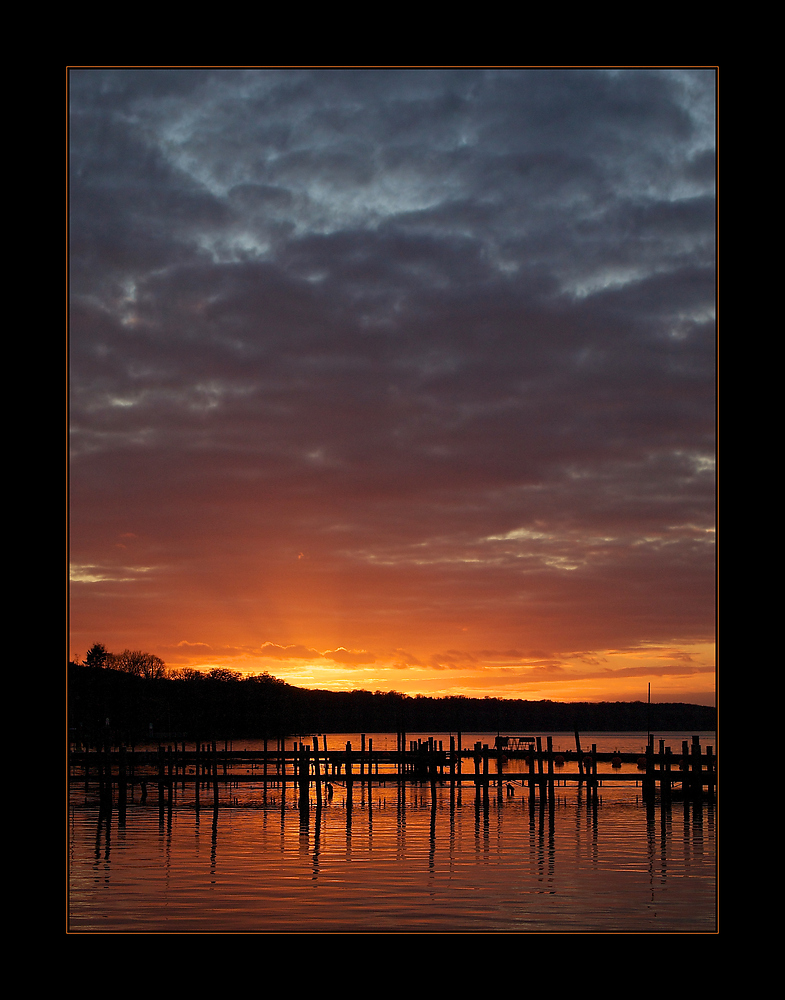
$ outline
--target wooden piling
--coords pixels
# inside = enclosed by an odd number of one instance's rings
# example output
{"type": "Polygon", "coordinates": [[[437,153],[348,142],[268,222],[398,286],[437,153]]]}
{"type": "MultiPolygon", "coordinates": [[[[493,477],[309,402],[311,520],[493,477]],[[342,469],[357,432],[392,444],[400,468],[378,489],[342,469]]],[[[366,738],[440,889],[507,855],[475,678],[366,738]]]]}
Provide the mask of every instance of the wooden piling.
{"type": "Polygon", "coordinates": [[[672,788],[671,781],[671,748],[666,746],[660,763],[661,778],[660,782],[661,800],[666,801],[670,801],[672,788]]]}
{"type": "Polygon", "coordinates": [[[583,754],[581,746],[579,733],[577,729],[574,732],[578,766],[580,778],[578,783],[580,788],[583,781],[584,773],[583,754]]]}
{"type": "Polygon", "coordinates": [[[314,737],[314,771],[316,791],[316,796],[317,808],[321,808],[322,804],[322,789],[321,770],[319,760],[319,756],[318,737],[314,737]]]}
{"type": "Polygon", "coordinates": [[[654,769],[653,736],[647,744],[646,753],[646,765],[645,776],[643,784],[643,796],[646,801],[653,799],[655,783],[654,769]]]}
{"type": "Polygon", "coordinates": [[[167,749],[167,807],[170,811],[172,807],[173,783],[173,754],[171,744],[167,749]]]}
{"type": "Polygon", "coordinates": [[[702,758],[700,740],[695,734],[692,738],[692,796],[695,800],[702,798],[702,758]]]}
{"type": "Polygon", "coordinates": [[[682,773],[682,788],[685,799],[688,799],[691,795],[691,779],[689,763],[689,757],[688,740],[682,741],[682,755],[680,768],[682,773]]]}
{"type": "Polygon", "coordinates": [[[127,792],[126,769],[126,754],[125,747],[120,747],[118,778],[118,818],[121,826],[125,826],[126,814],[127,792]]]}
{"type": "Polygon", "coordinates": [[[553,750],[552,737],[548,736],[547,739],[547,756],[548,778],[548,795],[552,800],[554,796],[554,771],[553,750]]]}
{"type": "Polygon", "coordinates": [[[544,769],[543,754],[542,737],[536,737],[537,750],[538,782],[539,794],[542,795],[545,790],[544,783],[544,769]]]}
{"type": "Polygon", "coordinates": [[[165,767],[164,752],[164,747],[159,744],[158,753],[158,794],[159,812],[162,813],[164,806],[164,771],[165,767]]]}
{"type": "Polygon", "coordinates": [[[298,763],[299,793],[299,803],[301,816],[307,816],[309,812],[309,784],[310,770],[309,749],[305,744],[300,744],[298,763]]]}
{"type": "Polygon", "coordinates": [[[194,785],[195,791],[195,798],[194,803],[196,812],[198,813],[200,809],[200,746],[198,739],[195,743],[194,773],[195,779],[194,785]]]}
{"type": "Polygon", "coordinates": [[[218,775],[218,759],[216,743],[214,740],[212,743],[212,772],[213,794],[213,800],[214,810],[218,810],[219,804],[218,775]]]}

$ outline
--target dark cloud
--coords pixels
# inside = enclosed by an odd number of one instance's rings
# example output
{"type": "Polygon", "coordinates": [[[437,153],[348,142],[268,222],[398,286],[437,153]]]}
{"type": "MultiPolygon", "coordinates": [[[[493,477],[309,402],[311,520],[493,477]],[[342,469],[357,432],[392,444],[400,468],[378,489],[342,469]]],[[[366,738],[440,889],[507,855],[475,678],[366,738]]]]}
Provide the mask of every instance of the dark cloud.
{"type": "MultiPolygon", "coordinates": [[[[71,72],[71,293],[72,543],[75,564],[100,568],[101,586],[120,586],[105,539],[133,531],[140,565],[159,567],[142,585],[196,588],[201,602],[252,600],[283,624],[279,595],[305,594],[300,607],[324,606],[330,580],[349,612],[322,641],[291,624],[277,634],[260,620],[252,639],[269,656],[316,655],[314,643],[341,662],[390,645],[391,609],[419,607],[438,618],[446,594],[466,621],[491,616],[504,648],[530,648],[517,623],[537,605],[545,651],[712,634],[714,362],[714,75],[711,71],[77,70],[71,72]],[[385,636],[358,625],[369,614],[384,623],[385,636]]],[[[406,663],[425,662],[421,627],[417,645],[401,626],[406,663]]],[[[453,657],[432,653],[452,640],[439,633],[427,651],[442,665],[453,657]]]]}

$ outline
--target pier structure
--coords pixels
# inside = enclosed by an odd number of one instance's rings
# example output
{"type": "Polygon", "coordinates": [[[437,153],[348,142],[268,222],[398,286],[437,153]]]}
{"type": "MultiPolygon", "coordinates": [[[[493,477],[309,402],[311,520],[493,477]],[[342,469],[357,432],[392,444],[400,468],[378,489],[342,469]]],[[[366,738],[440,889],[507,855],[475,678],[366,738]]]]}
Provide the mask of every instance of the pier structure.
{"type": "Polygon", "coordinates": [[[555,787],[574,783],[594,793],[605,783],[634,782],[641,786],[644,799],[652,802],[658,790],[663,801],[674,797],[714,800],[716,784],[716,758],[710,745],[703,750],[696,735],[676,752],[661,739],[656,749],[651,736],[644,753],[597,752],[596,744],[585,750],[576,732],[574,751],[554,751],[551,737],[527,737],[497,738],[493,747],[476,741],[471,748],[462,747],[462,734],[451,736],[448,749],[440,739],[406,740],[406,733],[398,733],[396,750],[374,750],[372,739],[361,736],[360,745],[328,749],[326,735],[320,749],[318,737],[278,739],[260,750],[232,750],[227,743],[174,740],[151,751],[108,746],[73,746],[69,753],[69,783],[98,784],[100,803],[111,808],[114,797],[120,810],[124,810],[129,788],[141,788],[141,803],[146,801],[148,789],[157,788],[159,805],[171,804],[173,786],[193,787],[197,809],[202,791],[217,809],[220,789],[259,784],[263,789],[296,787],[306,808],[312,789],[320,806],[323,794],[330,798],[335,784],[344,785],[349,796],[355,784],[371,786],[399,783],[430,784],[434,795],[437,784],[472,785],[486,796],[491,787],[513,796],[517,786],[544,797],[553,798],[555,787]]]}

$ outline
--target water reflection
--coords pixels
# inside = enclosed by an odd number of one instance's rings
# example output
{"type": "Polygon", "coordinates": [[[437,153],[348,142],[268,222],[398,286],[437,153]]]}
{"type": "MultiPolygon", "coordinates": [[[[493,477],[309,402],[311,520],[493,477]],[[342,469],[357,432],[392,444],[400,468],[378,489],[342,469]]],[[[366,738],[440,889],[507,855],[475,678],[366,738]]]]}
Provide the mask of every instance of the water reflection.
{"type": "Polygon", "coordinates": [[[304,794],[299,785],[240,785],[227,790],[218,809],[195,786],[173,781],[170,793],[143,800],[140,787],[129,785],[124,803],[116,786],[114,802],[96,776],[72,789],[70,824],[71,929],[76,930],[198,930],[288,932],[424,931],[529,932],[569,930],[710,931],[714,929],[715,806],[712,802],[658,796],[646,802],[636,786],[543,786],[543,794],[522,775],[504,771],[469,786],[429,777],[411,785],[392,780],[381,784],[335,777],[319,802],[313,787],[304,794]]]}

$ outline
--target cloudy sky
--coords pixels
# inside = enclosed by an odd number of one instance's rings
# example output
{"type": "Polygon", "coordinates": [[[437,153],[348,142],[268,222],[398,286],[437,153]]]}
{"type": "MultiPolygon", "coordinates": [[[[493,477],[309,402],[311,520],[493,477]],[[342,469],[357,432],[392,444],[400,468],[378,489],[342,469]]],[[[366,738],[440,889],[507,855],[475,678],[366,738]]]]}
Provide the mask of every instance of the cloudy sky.
{"type": "Polygon", "coordinates": [[[91,70],[70,71],[71,652],[82,656],[93,642],[154,652],[171,665],[267,671],[301,686],[575,700],[646,699],[713,703],[714,535],[715,73],[711,70],[91,70]]]}

